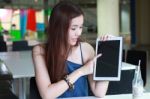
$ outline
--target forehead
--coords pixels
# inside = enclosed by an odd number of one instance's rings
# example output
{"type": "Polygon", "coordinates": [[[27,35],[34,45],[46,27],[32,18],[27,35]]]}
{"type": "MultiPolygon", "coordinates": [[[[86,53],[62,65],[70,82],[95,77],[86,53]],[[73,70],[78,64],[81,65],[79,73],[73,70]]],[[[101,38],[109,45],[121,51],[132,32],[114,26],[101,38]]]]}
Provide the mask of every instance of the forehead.
{"type": "Polygon", "coordinates": [[[71,20],[71,26],[74,25],[83,25],[83,18],[84,20],[83,15],[79,15],[81,16],[76,17],[71,20]]]}

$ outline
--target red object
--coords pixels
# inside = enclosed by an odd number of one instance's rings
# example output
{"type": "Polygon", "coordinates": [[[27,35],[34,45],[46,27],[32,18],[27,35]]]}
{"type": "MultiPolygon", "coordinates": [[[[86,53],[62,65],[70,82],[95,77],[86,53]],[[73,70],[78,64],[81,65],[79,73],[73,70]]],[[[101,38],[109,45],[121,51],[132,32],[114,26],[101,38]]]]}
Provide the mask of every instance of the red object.
{"type": "Polygon", "coordinates": [[[35,14],[36,11],[34,9],[30,9],[28,10],[27,19],[27,30],[36,31],[36,14],[35,16],[36,12],[35,14]]]}

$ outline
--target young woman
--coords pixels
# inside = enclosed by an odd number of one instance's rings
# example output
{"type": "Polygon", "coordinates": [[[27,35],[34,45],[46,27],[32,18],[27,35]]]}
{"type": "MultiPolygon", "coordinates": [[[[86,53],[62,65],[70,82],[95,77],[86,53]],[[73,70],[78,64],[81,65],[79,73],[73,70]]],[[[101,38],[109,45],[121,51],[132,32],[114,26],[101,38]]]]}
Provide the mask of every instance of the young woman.
{"type": "Polygon", "coordinates": [[[98,97],[104,97],[106,93],[108,85],[108,81],[93,81],[92,75],[93,73],[94,59],[99,57],[102,55],[95,56],[95,54],[94,50],[91,45],[85,42],[80,42],[80,37],[82,32],[84,17],[84,15],[81,9],[76,5],[69,2],[61,1],[63,2],[60,2],[53,8],[49,22],[49,24],[47,30],[47,41],[45,45],[38,45],[33,48],[33,60],[35,68],[35,73],[36,81],[40,94],[43,99],[51,99],[59,97],[69,97],[88,96],[88,87],[92,90],[93,94],[98,97]],[[88,86],[88,83],[89,83],[90,86],[88,86]]]}

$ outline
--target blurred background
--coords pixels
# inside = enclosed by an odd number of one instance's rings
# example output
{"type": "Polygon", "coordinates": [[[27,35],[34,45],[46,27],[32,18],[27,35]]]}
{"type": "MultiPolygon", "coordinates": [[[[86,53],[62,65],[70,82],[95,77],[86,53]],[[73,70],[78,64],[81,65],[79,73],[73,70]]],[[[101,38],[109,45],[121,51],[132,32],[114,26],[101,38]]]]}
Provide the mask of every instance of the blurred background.
{"type": "MultiPolygon", "coordinates": [[[[34,39],[43,40],[44,38],[44,31],[46,27],[48,22],[48,18],[50,17],[52,7],[58,2],[62,0],[0,0],[0,35],[4,34],[9,35],[10,35],[8,40],[17,41],[15,40],[30,39],[34,39]]],[[[127,47],[137,47],[142,46],[146,47],[150,45],[150,38],[149,40],[150,34],[150,27],[149,29],[150,23],[150,18],[149,20],[150,14],[149,7],[150,1],[146,0],[113,0],[115,1],[114,5],[112,2],[111,6],[115,8],[117,3],[118,8],[116,9],[108,10],[109,15],[115,16],[120,19],[114,21],[114,22],[116,21],[117,22],[112,24],[117,25],[118,25],[119,30],[117,34],[121,35],[125,38],[125,42],[123,42],[127,44],[127,47]],[[119,11],[119,12],[118,16],[112,14],[116,11],[115,10],[119,11]]],[[[74,2],[80,5],[83,10],[85,14],[85,19],[83,35],[88,37],[88,39],[93,40],[91,39],[97,37],[98,31],[98,22],[99,16],[103,21],[106,16],[105,17],[101,17],[100,10],[97,9],[99,9],[106,8],[100,5],[104,5],[107,4],[108,8],[110,4],[108,3],[113,1],[111,0],[68,0],[74,2]],[[101,8],[98,7],[101,6],[101,8]]],[[[100,23],[101,23],[103,26],[107,24],[103,23],[99,22],[100,23]]]]}
{"type": "MultiPolygon", "coordinates": [[[[147,52],[148,52],[148,57],[150,56],[150,5],[150,0],[67,0],[73,2],[77,4],[81,7],[84,12],[85,16],[84,26],[82,38],[91,44],[95,47],[95,41],[97,37],[97,36],[102,35],[109,34],[118,36],[122,36],[124,41],[123,48],[125,50],[133,49],[136,50],[143,50],[147,52]]],[[[12,43],[17,41],[21,41],[25,40],[29,42],[32,41],[36,44],[30,44],[33,45],[38,44],[34,42],[44,42],[46,37],[45,36],[46,26],[47,28],[49,18],[51,15],[51,11],[54,5],[58,2],[64,0],[0,0],[0,35],[3,41],[7,42],[8,51],[12,51],[12,43]]],[[[149,80],[150,74],[150,59],[148,58],[147,59],[148,61],[145,68],[146,69],[145,74],[146,72],[147,76],[146,88],[145,86],[146,91],[150,91],[150,78],[149,80]]]]}

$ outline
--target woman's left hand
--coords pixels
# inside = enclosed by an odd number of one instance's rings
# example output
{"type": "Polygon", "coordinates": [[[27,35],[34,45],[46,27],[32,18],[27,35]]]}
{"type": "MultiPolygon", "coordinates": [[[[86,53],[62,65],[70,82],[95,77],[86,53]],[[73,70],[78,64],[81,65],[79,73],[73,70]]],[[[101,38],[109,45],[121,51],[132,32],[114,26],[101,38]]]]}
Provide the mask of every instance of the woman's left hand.
{"type": "Polygon", "coordinates": [[[105,36],[100,36],[99,38],[100,40],[105,41],[116,36],[111,35],[103,35],[105,36]]]}

